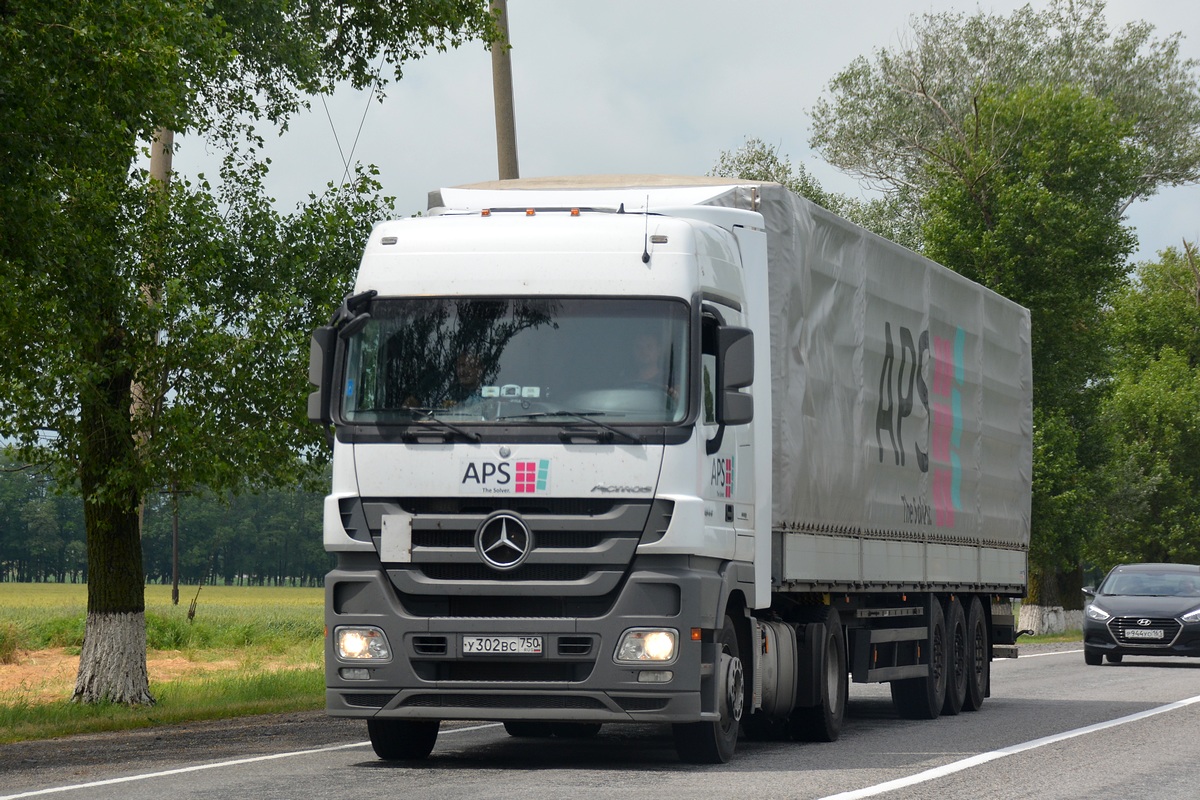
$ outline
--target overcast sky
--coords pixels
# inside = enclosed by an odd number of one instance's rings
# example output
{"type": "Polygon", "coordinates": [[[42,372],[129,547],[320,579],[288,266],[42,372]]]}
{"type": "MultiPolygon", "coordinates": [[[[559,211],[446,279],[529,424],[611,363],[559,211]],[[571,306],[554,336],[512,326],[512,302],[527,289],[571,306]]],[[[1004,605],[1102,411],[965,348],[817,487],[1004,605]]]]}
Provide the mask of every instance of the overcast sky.
{"type": "MultiPolygon", "coordinates": [[[[809,148],[812,109],[830,79],[856,56],[899,45],[912,14],[950,10],[1007,14],[1025,3],[1003,0],[976,3],[943,0],[587,0],[508,0],[520,176],[626,173],[704,174],[712,169],[721,151],[737,149],[749,136],[763,139],[809,170],[828,189],[861,196],[857,182],[827,165],[809,148]]],[[[267,146],[272,165],[268,188],[284,211],[343,175],[339,146],[350,159],[378,166],[385,193],[396,196],[398,213],[408,215],[424,209],[429,189],[497,178],[490,56],[478,42],[454,51],[433,54],[406,67],[404,79],[389,88],[383,105],[353,91],[340,92],[292,121],[289,131],[267,146]]],[[[1165,191],[1131,208],[1128,216],[1139,237],[1138,258],[1151,258],[1161,248],[1200,239],[1200,186],[1165,191]]],[[[1193,32],[1183,43],[1184,57],[1200,59],[1200,3],[1190,0],[1109,0],[1106,16],[1112,29],[1139,18],[1154,24],[1159,39],[1174,31],[1193,32]]],[[[174,162],[178,172],[216,174],[217,163],[196,139],[184,138],[174,162]]]]}

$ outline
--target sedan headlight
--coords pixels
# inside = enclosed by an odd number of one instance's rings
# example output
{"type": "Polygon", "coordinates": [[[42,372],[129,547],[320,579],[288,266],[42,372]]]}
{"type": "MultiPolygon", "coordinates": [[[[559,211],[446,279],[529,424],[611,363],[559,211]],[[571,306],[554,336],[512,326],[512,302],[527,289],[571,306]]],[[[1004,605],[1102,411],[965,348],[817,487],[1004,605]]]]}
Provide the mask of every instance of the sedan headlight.
{"type": "Polygon", "coordinates": [[[1188,623],[1195,623],[1200,622],[1200,607],[1199,607],[1181,616],[1181,621],[1188,623]]]}
{"type": "Polygon", "coordinates": [[[1091,619],[1102,622],[1109,620],[1112,615],[1095,604],[1090,604],[1086,606],[1085,611],[1086,616],[1091,619]]]}
{"type": "Polygon", "coordinates": [[[676,655],[677,630],[672,629],[630,629],[624,633],[618,645],[614,658],[616,662],[624,664],[642,664],[649,663],[664,664],[673,661],[676,655]]]}
{"type": "Polygon", "coordinates": [[[356,626],[352,627],[337,627],[334,632],[334,648],[339,659],[350,661],[362,661],[366,660],[385,661],[390,660],[391,656],[389,643],[383,631],[374,626],[356,626]]]}

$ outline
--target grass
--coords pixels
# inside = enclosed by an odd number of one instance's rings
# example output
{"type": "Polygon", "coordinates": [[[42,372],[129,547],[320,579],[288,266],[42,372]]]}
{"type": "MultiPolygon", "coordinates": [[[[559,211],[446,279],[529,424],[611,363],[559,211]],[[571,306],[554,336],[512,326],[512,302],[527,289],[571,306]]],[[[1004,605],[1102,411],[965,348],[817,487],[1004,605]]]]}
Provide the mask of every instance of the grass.
{"type": "Polygon", "coordinates": [[[1052,634],[1028,635],[1020,637],[1017,641],[1018,646],[1025,643],[1073,643],[1080,644],[1084,641],[1082,631],[1077,629],[1072,631],[1066,631],[1062,633],[1052,634]]]}
{"type": "MultiPolygon", "coordinates": [[[[179,606],[170,604],[170,586],[146,586],[147,655],[151,662],[151,692],[158,702],[148,707],[128,707],[117,704],[80,705],[68,702],[75,675],[55,678],[54,686],[10,688],[0,693],[0,743],[191,721],[322,708],[324,704],[323,649],[323,590],[318,588],[256,587],[202,587],[181,588],[179,606]],[[171,661],[173,677],[154,680],[157,659],[171,661]],[[194,619],[188,620],[188,608],[194,597],[197,601],[194,619]]],[[[78,655],[82,646],[86,605],[86,585],[0,583],[0,678],[6,669],[14,670],[32,652],[78,655]]]]}

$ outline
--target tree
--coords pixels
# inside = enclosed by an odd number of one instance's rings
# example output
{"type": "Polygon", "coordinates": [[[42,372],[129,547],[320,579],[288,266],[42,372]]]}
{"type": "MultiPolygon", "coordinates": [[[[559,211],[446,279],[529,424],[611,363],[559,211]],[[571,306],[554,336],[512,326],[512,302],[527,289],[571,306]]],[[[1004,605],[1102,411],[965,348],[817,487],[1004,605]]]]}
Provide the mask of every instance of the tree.
{"type": "Polygon", "coordinates": [[[1200,417],[1200,270],[1195,247],[1185,242],[1182,251],[1171,248],[1159,254],[1159,260],[1139,265],[1135,278],[1115,297],[1106,317],[1114,366],[1112,380],[1098,419],[1112,454],[1103,470],[1105,516],[1086,552],[1101,570],[1120,562],[1163,561],[1195,563],[1200,557],[1200,544],[1194,534],[1200,521],[1200,435],[1194,421],[1200,417]]]}
{"type": "Polygon", "coordinates": [[[302,423],[305,339],[346,279],[370,223],[389,208],[369,173],[357,175],[345,192],[330,191],[287,216],[276,214],[262,188],[254,121],[264,119],[282,127],[307,96],[346,81],[359,88],[383,84],[385,66],[397,77],[406,60],[473,38],[495,39],[486,0],[353,0],[336,4],[266,0],[99,0],[84,5],[32,0],[0,6],[0,276],[13,291],[0,294],[0,419],[21,460],[50,465],[63,485],[78,483],[83,497],[89,571],[87,624],[75,700],[152,703],[146,676],[143,577],[138,519],[142,499],[156,487],[203,481],[214,489],[294,481],[296,459],[277,456],[312,444],[311,430],[302,423]],[[205,184],[171,187],[168,203],[137,166],[141,142],[161,127],[201,135],[228,152],[220,191],[205,184]],[[134,385],[150,390],[150,402],[131,406],[134,385]]]}
{"type": "Polygon", "coordinates": [[[1122,283],[1124,262],[1133,246],[1133,234],[1121,224],[1117,211],[1139,177],[1140,160],[1129,143],[1129,128],[1112,111],[1112,106],[1073,87],[1037,87],[981,93],[972,112],[977,134],[965,140],[951,134],[930,146],[931,160],[926,166],[928,189],[924,201],[926,247],[930,256],[1031,309],[1035,421],[1033,535],[1030,556],[1029,606],[1052,606],[1073,595],[1078,579],[1082,543],[1095,521],[1089,501],[1095,489],[1088,475],[1098,464],[1098,447],[1089,434],[1106,368],[1101,319],[1105,305],[1122,283]]]}
{"type": "Polygon", "coordinates": [[[1132,23],[1113,33],[1103,18],[1104,0],[1054,0],[1046,7],[1024,6],[1007,17],[978,13],[970,16],[949,12],[912,17],[907,42],[895,51],[876,50],[873,61],[859,57],[829,82],[828,95],[815,105],[812,144],[831,164],[889,191],[910,190],[914,203],[932,189],[935,175],[926,168],[940,157],[941,143],[949,137],[965,147],[987,131],[989,121],[976,107],[984,91],[999,98],[1028,86],[1074,86],[1087,95],[1108,101],[1112,115],[1130,124],[1129,142],[1138,155],[1140,171],[1113,212],[1119,216],[1132,201],[1152,195],[1158,188],[1200,180],[1200,93],[1193,60],[1180,58],[1180,32],[1161,40],[1153,38],[1154,27],[1144,22],[1132,23]]]}

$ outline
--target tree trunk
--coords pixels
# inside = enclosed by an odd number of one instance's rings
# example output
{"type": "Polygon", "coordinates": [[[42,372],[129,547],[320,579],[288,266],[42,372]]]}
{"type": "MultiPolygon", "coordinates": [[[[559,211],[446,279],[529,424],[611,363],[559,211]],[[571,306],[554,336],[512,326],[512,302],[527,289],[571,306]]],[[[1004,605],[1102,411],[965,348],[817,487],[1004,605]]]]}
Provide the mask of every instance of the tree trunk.
{"type": "Polygon", "coordinates": [[[118,366],[121,362],[122,336],[116,332],[97,345],[94,364],[109,368],[95,384],[80,391],[82,436],[79,471],[83,498],[89,574],[87,615],[84,640],[73,701],[90,703],[106,701],[129,704],[150,704],[155,701],[150,694],[146,660],[143,565],[138,520],[139,501],[137,452],[131,428],[130,410],[132,375],[127,367],[118,366]]]}
{"type": "Polygon", "coordinates": [[[89,613],[86,620],[85,635],[73,701],[89,703],[106,701],[134,705],[154,704],[154,698],[150,695],[146,658],[146,633],[144,612],[130,613],[89,613]]]}

